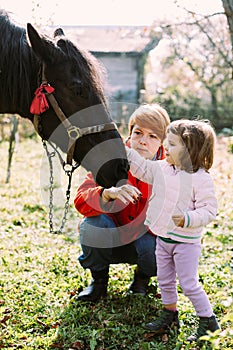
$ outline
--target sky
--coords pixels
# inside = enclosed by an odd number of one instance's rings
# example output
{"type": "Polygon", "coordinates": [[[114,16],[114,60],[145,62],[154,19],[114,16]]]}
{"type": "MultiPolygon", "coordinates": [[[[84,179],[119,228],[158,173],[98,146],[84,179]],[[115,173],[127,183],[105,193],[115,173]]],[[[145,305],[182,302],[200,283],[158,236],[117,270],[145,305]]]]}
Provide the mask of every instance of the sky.
{"type": "MultiPolygon", "coordinates": [[[[35,24],[36,22],[35,17],[40,25],[54,24],[55,25],[145,25],[151,25],[156,19],[173,18],[175,17],[180,18],[183,12],[176,7],[173,0],[144,0],[140,1],[134,0],[19,0],[0,0],[0,7],[8,11],[13,12],[13,18],[20,23],[25,23],[29,22],[35,24]],[[32,9],[35,8],[35,4],[39,4],[34,12],[32,9]]],[[[184,5],[189,9],[202,13],[207,14],[215,12],[222,11],[222,4],[221,0],[178,0],[179,3],[184,5]]]]}

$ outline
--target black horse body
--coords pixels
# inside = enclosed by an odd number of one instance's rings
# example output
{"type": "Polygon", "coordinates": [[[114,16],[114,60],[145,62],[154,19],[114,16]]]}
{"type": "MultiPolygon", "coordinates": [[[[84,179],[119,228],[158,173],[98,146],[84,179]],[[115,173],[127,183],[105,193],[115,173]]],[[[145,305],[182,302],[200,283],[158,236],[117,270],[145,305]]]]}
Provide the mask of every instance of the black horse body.
{"type": "MultiPolygon", "coordinates": [[[[26,29],[31,46],[28,43],[25,29],[13,24],[5,11],[0,10],[0,113],[18,114],[33,121],[34,115],[30,113],[30,107],[36,90],[41,83],[41,73],[43,64],[44,74],[49,84],[55,89],[54,96],[65,115],[72,125],[82,128],[111,122],[107,104],[103,91],[100,73],[100,67],[97,61],[90,53],[78,48],[63,36],[62,30],[55,30],[57,43],[45,37],[41,37],[29,23],[26,29]]],[[[105,187],[110,187],[119,184],[122,180],[127,178],[128,164],[124,146],[118,131],[115,129],[86,135],[76,140],[73,159],[92,172],[98,184],[105,187]]],[[[53,141],[63,152],[67,152],[69,140],[67,132],[50,104],[49,109],[42,113],[40,119],[40,128],[43,139],[53,141]]]]}

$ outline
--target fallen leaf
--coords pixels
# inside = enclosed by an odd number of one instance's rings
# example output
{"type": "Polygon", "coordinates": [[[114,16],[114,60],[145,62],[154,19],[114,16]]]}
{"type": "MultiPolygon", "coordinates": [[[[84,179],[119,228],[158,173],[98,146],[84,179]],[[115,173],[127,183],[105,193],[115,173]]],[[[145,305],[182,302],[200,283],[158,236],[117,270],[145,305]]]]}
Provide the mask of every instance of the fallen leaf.
{"type": "Polygon", "coordinates": [[[168,342],[168,335],[167,334],[163,334],[161,338],[162,342],[164,343],[168,342]]]}
{"type": "Polygon", "coordinates": [[[50,349],[51,348],[57,349],[55,348],[59,349],[63,349],[63,345],[64,344],[60,343],[56,342],[58,343],[54,343],[50,345],[50,349]]]}
{"type": "Polygon", "coordinates": [[[83,344],[79,341],[74,342],[71,346],[71,349],[74,350],[79,349],[83,349],[83,344]]]}
{"type": "Polygon", "coordinates": [[[142,336],[146,339],[149,339],[155,336],[156,334],[157,333],[153,333],[149,332],[151,333],[146,333],[142,336]]]}
{"type": "Polygon", "coordinates": [[[6,325],[6,321],[10,319],[12,317],[8,315],[6,315],[0,320],[0,324],[2,324],[6,325]]]}

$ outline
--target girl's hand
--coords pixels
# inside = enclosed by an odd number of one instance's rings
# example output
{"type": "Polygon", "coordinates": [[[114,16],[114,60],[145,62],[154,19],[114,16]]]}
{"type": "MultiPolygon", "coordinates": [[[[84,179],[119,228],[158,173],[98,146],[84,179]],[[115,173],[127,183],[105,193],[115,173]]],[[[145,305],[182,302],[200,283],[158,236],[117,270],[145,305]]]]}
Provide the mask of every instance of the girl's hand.
{"type": "Polygon", "coordinates": [[[121,201],[125,204],[127,204],[131,202],[135,204],[138,199],[139,201],[140,196],[142,195],[140,191],[135,187],[127,184],[120,187],[113,187],[106,189],[103,190],[102,195],[102,201],[105,203],[109,202],[108,201],[117,199],[121,201]]]}
{"type": "Polygon", "coordinates": [[[185,219],[184,215],[173,215],[172,217],[173,221],[177,227],[184,227],[185,219]]]}

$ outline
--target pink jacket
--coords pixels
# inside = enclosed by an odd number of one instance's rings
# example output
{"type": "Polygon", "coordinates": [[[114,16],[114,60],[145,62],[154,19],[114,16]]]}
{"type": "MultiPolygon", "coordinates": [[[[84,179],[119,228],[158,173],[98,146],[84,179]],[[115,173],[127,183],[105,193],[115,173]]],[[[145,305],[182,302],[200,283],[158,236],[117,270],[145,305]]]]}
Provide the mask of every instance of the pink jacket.
{"type": "Polygon", "coordinates": [[[196,173],[188,173],[183,170],[178,170],[165,160],[153,162],[142,158],[138,153],[131,149],[127,149],[127,154],[130,164],[130,170],[135,177],[152,185],[152,193],[149,202],[145,223],[153,233],[159,236],[172,239],[176,241],[190,243],[200,242],[204,227],[216,218],[217,211],[217,200],[215,195],[214,184],[210,174],[201,168],[196,173]],[[172,215],[184,213],[185,221],[184,227],[176,227],[172,219],[172,215]]]}

